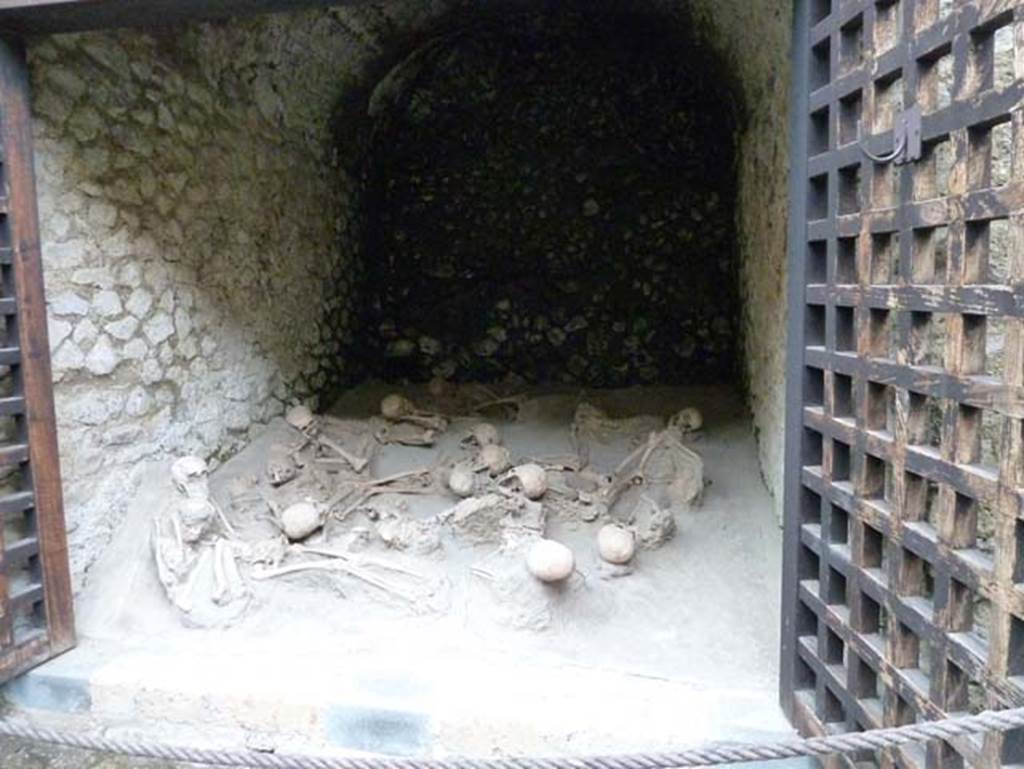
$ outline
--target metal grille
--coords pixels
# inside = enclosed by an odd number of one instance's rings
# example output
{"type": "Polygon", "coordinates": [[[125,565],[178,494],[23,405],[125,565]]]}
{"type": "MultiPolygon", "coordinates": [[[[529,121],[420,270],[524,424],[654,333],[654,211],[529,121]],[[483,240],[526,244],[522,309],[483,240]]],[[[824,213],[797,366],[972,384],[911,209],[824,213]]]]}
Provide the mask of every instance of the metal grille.
{"type": "MultiPolygon", "coordinates": [[[[808,0],[796,14],[797,106],[795,180],[793,286],[787,505],[787,563],[783,650],[783,702],[800,729],[818,734],[904,724],[989,707],[1024,704],[1024,218],[1024,119],[1020,110],[1024,69],[1024,3],[977,0],[808,0]],[[920,135],[902,130],[920,108],[920,135]],[[900,144],[895,162],[875,162],[900,144]]],[[[1024,734],[1010,734],[863,757],[871,765],[914,767],[1000,767],[1024,765],[1024,734]]]]}
{"type": "Polygon", "coordinates": [[[70,647],[74,641],[71,598],[57,452],[32,156],[27,81],[23,51],[0,39],[0,255],[0,522],[0,682],[70,647]]]}

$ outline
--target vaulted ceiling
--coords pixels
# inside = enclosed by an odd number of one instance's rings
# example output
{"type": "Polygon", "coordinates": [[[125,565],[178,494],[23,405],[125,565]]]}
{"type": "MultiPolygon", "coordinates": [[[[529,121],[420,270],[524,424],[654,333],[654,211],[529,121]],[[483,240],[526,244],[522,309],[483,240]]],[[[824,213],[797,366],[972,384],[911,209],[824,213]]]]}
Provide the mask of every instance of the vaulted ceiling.
{"type": "Polygon", "coordinates": [[[199,19],[213,19],[239,15],[297,10],[311,7],[355,4],[364,0],[0,0],[0,31],[22,33],[50,33],[129,26],[155,26],[199,19]]]}

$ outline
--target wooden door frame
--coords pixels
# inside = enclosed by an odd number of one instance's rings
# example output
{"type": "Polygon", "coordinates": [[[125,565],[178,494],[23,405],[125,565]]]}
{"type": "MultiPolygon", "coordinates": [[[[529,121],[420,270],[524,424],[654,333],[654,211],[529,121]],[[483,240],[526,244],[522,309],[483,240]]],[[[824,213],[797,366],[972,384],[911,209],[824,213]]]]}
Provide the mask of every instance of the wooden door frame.
{"type": "MultiPolygon", "coordinates": [[[[809,84],[810,25],[809,0],[794,0],[791,52],[790,157],[788,247],[786,403],[783,492],[784,525],[783,546],[785,565],[796,561],[800,541],[799,519],[791,513],[801,492],[800,469],[801,465],[804,386],[803,376],[804,334],[804,314],[802,310],[806,285],[805,276],[807,213],[805,190],[807,171],[809,84]]],[[[799,582],[797,570],[784,567],[782,580],[781,617],[780,700],[788,719],[802,732],[813,731],[813,724],[803,719],[795,701],[795,669],[797,636],[794,625],[798,599],[799,582]]]]}
{"type": "Polygon", "coordinates": [[[0,36],[0,140],[4,193],[0,230],[3,239],[0,254],[3,296],[0,308],[6,322],[7,346],[0,350],[0,363],[9,366],[15,392],[0,400],[0,414],[15,418],[15,443],[0,447],[0,466],[20,468],[20,491],[0,498],[0,517],[24,516],[26,534],[17,542],[6,542],[0,525],[0,646],[0,679],[7,679],[71,648],[75,642],[73,607],[57,439],[34,169],[28,70],[22,41],[0,36]],[[29,612],[37,625],[20,638],[13,621],[18,612],[29,612]],[[15,566],[27,575],[27,582],[12,594],[8,576],[15,566]]]}

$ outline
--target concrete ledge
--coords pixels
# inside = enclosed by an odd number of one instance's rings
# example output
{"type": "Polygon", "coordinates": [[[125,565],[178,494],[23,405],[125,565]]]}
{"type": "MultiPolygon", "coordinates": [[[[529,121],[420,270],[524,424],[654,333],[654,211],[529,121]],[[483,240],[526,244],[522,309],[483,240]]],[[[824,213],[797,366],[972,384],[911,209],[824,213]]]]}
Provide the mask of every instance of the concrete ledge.
{"type": "Polygon", "coordinates": [[[417,756],[428,754],[431,743],[429,721],[424,714],[408,713],[378,709],[334,706],[326,709],[322,716],[327,738],[333,744],[340,748],[388,755],[417,756]]]}
{"type": "Polygon", "coordinates": [[[546,664],[536,659],[432,655],[429,667],[380,649],[343,657],[313,652],[291,657],[286,664],[271,649],[238,650],[225,640],[186,649],[122,648],[109,642],[84,640],[80,647],[8,684],[1,692],[14,707],[13,715],[39,725],[74,728],[109,735],[215,747],[249,746],[286,751],[425,757],[457,755],[608,753],[687,747],[719,742],[766,741],[793,737],[775,701],[775,692],[754,687],[747,689],[711,689],[610,670],[546,664]]]}
{"type": "Polygon", "coordinates": [[[88,680],[80,677],[55,675],[39,672],[31,672],[12,681],[3,687],[0,693],[9,704],[17,708],[48,711],[60,713],[86,713],[92,708],[92,699],[88,680]]]}

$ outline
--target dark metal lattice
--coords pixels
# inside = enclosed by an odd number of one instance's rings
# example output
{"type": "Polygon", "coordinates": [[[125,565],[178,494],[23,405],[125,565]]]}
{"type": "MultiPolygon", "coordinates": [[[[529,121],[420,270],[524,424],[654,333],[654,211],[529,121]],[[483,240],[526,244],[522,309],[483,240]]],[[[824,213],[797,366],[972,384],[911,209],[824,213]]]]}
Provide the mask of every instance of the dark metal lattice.
{"type": "MultiPolygon", "coordinates": [[[[791,718],[805,732],[818,734],[902,724],[991,707],[1024,705],[1024,152],[1024,3],[932,0],[811,0],[798,9],[796,25],[797,108],[794,204],[791,366],[782,699],[791,718]],[[898,140],[893,129],[903,112],[916,104],[923,114],[921,158],[915,162],[876,163],[898,140]]],[[[953,768],[1024,766],[1024,734],[1011,734],[864,756],[867,765],[953,768]]]]}

